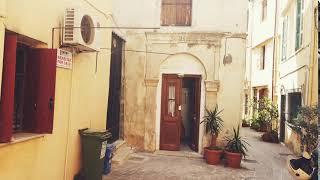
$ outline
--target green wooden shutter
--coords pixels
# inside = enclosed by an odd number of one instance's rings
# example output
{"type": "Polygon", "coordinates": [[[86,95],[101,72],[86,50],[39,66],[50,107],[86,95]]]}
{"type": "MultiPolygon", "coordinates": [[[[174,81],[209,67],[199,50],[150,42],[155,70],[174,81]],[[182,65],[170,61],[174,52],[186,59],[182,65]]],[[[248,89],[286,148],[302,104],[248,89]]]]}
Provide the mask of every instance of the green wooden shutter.
{"type": "Polygon", "coordinates": [[[301,39],[300,37],[301,35],[301,17],[302,19],[301,14],[301,0],[297,0],[296,18],[296,37],[295,46],[295,50],[298,50],[300,48],[301,42],[300,43],[301,39]]]}

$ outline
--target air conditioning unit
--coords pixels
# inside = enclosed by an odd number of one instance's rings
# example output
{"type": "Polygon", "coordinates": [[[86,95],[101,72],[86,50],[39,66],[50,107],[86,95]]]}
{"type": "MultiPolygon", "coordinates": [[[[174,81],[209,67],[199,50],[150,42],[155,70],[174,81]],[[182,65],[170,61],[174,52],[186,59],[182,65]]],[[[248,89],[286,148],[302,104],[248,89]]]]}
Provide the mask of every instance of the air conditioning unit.
{"type": "Polygon", "coordinates": [[[99,30],[96,28],[100,26],[98,22],[95,20],[94,16],[82,9],[76,8],[67,8],[65,12],[64,20],[63,37],[63,46],[72,47],[74,47],[78,49],[76,50],[83,51],[98,51],[99,48],[97,43],[98,35],[99,30]]]}

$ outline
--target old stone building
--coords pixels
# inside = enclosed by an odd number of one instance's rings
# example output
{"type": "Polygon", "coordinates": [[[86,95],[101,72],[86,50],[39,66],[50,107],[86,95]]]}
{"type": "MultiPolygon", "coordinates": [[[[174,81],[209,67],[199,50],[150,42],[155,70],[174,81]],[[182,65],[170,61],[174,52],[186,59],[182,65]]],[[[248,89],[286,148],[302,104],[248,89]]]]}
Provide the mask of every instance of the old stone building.
{"type": "Polygon", "coordinates": [[[121,136],[129,145],[142,150],[153,151],[161,149],[168,150],[178,150],[188,145],[195,151],[201,152],[208,143],[208,139],[205,135],[204,126],[200,123],[205,113],[205,108],[212,109],[217,104],[223,111],[224,128],[220,138],[227,134],[231,133],[232,128],[241,123],[243,87],[244,83],[246,39],[247,9],[246,1],[237,2],[230,0],[226,1],[212,0],[195,1],[187,0],[145,0],[138,3],[134,1],[116,0],[113,5],[114,9],[114,16],[119,26],[127,26],[132,28],[120,32],[125,41],[123,72],[123,105],[122,109],[123,115],[119,121],[121,136]],[[146,29],[132,29],[137,27],[146,29]]]}

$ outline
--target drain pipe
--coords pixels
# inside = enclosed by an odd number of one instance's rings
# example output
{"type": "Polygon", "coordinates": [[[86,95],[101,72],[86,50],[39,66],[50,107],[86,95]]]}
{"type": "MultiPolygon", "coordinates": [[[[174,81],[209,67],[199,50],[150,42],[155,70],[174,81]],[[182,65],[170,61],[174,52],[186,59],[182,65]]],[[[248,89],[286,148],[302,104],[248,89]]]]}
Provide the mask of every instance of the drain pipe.
{"type": "Polygon", "coordinates": [[[273,103],[275,99],[274,98],[276,82],[275,80],[276,76],[276,67],[274,66],[277,66],[276,59],[277,56],[275,55],[276,47],[275,49],[276,43],[277,27],[277,23],[278,7],[278,0],[275,0],[275,10],[274,27],[273,44],[273,54],[272,71],[272,85],[271,90],[272,88],[272,95],[271,93],[272,99],[272,101],[273,103]]]}

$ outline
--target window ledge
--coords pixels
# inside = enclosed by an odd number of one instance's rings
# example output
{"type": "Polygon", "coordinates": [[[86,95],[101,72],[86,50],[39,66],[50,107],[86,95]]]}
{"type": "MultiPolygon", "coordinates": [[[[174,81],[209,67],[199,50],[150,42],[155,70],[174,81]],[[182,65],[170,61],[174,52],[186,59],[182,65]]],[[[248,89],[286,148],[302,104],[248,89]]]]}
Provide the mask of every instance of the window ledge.
{"type": "Polygon", "coordinates": [[[288,61],[299,54],[299,53],[308,47],[310,46],[308,45],[304,46],[303,46],[296,50],[295,50],[293,54],[285,59],[281,60],[281,64],[282,64],[288,61]]]}
{"type": "Polygon", "coordinates": [[[15,133],[14,135],[13,133],[12,141],[8,143],[0,143],[0,147],[6,146],[9,145],[18,143],[23,142],[34,139],[43,137],[46,135],[42,134],[28,133],[15,133]]]}

